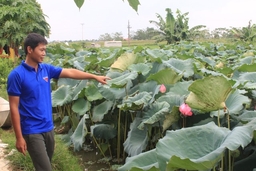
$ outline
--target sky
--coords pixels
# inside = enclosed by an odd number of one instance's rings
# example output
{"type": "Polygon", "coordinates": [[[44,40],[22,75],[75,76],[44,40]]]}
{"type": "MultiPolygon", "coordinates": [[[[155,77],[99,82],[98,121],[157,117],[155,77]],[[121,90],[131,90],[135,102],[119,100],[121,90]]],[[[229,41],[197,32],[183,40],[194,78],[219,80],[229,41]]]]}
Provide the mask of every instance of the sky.
{"type": "Polygon", "coordinates": [[[156,28],[155,25],[149,22],[150,20],[159,21],[155,15],[158,14],[165,18],[166,14],[165,8],[171,8],[175,17],[177,8],[183,14],[188,12],[189,24],[190,28],[197,25],[205,25],[209,30],[213,30],[216,28],[246,27],[251,19],[253,24],[256,23],[256,17],[255,12],[256,0],[139,0],[140,4],[137,12],[129,6],[128,0],[85,0],[83,6],[79,9],[73,0],[37,0],[46,16],[46,21],[51,25],[51,31],[48,41],[81,40],[88,40],[97,39],[106,33],[112,34],[117,32],[121,32],[124,38],[128,38],[128,21],[130,26],[130,32],[135,32],[140,29],[145,29],[148,27],[152,27],[156,28]]]}

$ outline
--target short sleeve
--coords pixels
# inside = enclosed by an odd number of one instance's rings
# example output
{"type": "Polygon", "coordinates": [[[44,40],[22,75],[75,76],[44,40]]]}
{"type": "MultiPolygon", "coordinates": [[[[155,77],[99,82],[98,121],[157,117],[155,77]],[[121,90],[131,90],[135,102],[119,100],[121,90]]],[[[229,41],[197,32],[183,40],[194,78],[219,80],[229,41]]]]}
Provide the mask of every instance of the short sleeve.
{"type": "Polygon", "coordinates": [[[7,81],[7,91],[8,95],[15,96],[20,96],[21,94],[21,84],[22,80],[20,76],[16,71],[12,71],[9,75],[7,81]]]}

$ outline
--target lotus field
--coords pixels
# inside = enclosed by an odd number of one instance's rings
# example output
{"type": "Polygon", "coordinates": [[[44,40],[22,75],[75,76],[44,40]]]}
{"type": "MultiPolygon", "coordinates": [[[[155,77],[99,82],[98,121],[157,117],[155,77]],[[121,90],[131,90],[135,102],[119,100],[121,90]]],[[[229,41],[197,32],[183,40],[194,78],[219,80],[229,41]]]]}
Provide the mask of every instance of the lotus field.
{"type": "Polygon", "coordinates": [[[62,139],[74,148],[74,151],[79,151],[85,147],[90,139],[103,156],[110,156],[123,163],[117,170],[124,171],[128,170],[135,171],[147,170],[154,171],[179,171],[184,170],[215,171],[219,170],[250,171],[255,167],[255,162],[246,163],[247,159],[250,159],[251,155],[244,156],[246,152],[255,151],[256,113],[255,109],[256,87],[256,63],[255,59],[256,49],[253,45],[244,43],[209,43],[181,42],[178,44],[162,46],[158,48],[151,48],[143,46],[115,48],[83,48],[74,44],[69,46],[62,44],[49,45],[47,55],[46,62],[59,66],[76,68],[85,71],[101,75],[106,75],[111,78],[106,85],[102,85],[93,80],[83,80],[83,81],[67,79],[52,80],[52,100],[54,111],[67,131],[61,135],[62,139]]]}

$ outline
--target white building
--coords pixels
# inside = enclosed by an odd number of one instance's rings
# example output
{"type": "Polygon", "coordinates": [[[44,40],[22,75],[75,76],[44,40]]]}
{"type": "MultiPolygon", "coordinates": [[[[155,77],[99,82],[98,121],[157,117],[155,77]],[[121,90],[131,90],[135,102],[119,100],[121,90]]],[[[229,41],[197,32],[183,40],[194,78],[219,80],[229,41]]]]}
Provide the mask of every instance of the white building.
{"type": "Polygon", "coordinates": [[[122,47],[122,41],[105,41],[104,43],[104,47],[122,47]]]}

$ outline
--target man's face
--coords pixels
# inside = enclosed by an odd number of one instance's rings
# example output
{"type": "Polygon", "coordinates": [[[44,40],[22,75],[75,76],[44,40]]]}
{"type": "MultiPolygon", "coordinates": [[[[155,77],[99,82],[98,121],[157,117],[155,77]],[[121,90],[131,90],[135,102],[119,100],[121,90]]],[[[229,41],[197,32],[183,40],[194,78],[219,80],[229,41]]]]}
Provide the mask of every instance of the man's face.
{"type": "Polygon", "coordinates": [[[32,60],[37,63],[39,63],[43,62],[44,58],[46,54],[46,46],[45,44],[41,44],[41,43],[33,50],[32,48],[28,47],[28,55],[31,59],[32,60]]]}

